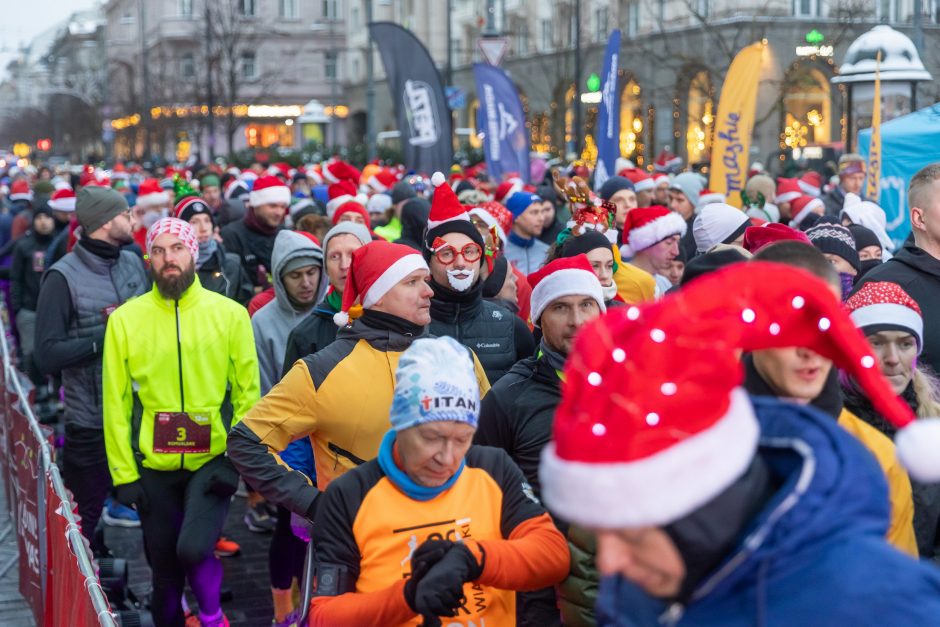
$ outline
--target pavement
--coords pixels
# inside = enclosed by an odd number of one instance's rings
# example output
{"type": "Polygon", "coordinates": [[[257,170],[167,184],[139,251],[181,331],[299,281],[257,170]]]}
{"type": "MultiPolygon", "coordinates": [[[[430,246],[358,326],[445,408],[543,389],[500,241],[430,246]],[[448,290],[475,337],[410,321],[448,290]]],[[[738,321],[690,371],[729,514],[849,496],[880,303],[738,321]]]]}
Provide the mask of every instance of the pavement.
{"type": "Polygon", "coordinates": [[[0,624],[4,627],[33,627],[35,624],[31,610],[19,592],[18,583],[18,550],[16,533],[7,506],[5,490],[0,485],[0,574],[0,624]]]}

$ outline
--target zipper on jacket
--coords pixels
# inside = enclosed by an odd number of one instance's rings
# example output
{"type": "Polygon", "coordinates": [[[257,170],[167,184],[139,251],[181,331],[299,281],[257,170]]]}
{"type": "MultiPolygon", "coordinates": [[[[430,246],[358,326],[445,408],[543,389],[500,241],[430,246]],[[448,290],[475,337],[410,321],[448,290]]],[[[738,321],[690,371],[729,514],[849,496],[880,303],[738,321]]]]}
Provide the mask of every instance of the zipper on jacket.
{"type": "Polygon", "coordinates": [[[338,446],[332,442],[328,442],[328,449],[335,454],[334,470],[337,467],[340,456],[344,457],[358,466],[366,463],[366,461],[352,453],[338,446]]]}
{"type": "Polygon", "coordinates": [[[660,616],[658,620],[659,623],[667,627],[671,627],[677,624],[684,614],[684,605],[678,602],[674,602],[668,606],[664,612],[660,616]]]}
{"type": "MultiPolygon", "coordinates": [[[[183,379],[182,357],[181,348],[181,336],[179,312],[179,302],[177,299],[174,304],[175,308],[176,336],[178,363],[179,383],[179,387],[181,402],[181,412],[185,412],[185,401],[183,379]]],[[[184,453],[180,453],[180,469],[184,469],[184,453]]]]}

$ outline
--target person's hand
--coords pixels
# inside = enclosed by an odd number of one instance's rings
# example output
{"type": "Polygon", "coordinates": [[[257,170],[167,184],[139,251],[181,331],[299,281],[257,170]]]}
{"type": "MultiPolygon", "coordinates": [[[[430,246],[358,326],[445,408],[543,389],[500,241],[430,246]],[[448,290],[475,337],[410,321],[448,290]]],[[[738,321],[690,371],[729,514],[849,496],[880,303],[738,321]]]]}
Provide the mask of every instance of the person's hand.
{"type": "Polygon", "coordinates": [[[226,455],[222,455],[216,465],[211,471],[208,483],[207,490],[211,493],[223,498],[228,498],[235,494],[238,488],[239,474],[237,470],[226,455]]]}
{"type": "Polygon", "coordinates": [[[464,596],[463,589],[464,584],[479,578],[483,569],[469,549],[463,543],[454,543],[443,557],[433,565],[416,586],[415,599],[415,610],[424,617],[429,615],[453,617],[460,606],[464,596]]]}
{"type": "Polygon", "coordinates": [[[405,599],[411,609],[418,613],[415,601],[415,593],[418,584],[432,567],[440,561],[452,547],[454,543],[447,540],[427,540],[415,549],[411,557],[411,575],[406,581],[404,591],[405,599]]]}
{"type": "Polygon", "coordinates": [[[121,504],[128,507],[146,508],[147,501],[145,492],[139,479],[129,483],[115,486],[115,498],[121,504]]]}

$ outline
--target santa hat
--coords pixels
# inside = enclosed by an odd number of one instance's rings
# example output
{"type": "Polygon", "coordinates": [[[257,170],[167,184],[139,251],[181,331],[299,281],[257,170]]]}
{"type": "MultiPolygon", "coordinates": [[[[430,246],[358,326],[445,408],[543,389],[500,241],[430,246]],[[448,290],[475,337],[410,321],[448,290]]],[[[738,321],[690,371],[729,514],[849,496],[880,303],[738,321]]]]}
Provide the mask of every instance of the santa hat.
{"type": "Polygon", "coordinates": [[[497,246],[499,246],[507,241],[507,236],[506,232],[502,227],[500,223],[491,212],[481,207],[474,207],[469,210],[469,215],[477,217],[486,224],[487,228],[494,232],[494,236],[498,239],[497,246]]]}
{"type": "Polygon", "coordinates": [[[332,217],[331,221],[334,226],[339,223],[342,216],[347,213],[355,213],[361,215],[366,226],[370,225],[369,215],[365,208],[357,202],[353,201],[348,201],[337,208],[332,217]]]}
{"type": "Polygon", "coordinates": [[[245,182],[239,178],[240,179],[233,179],[226,185],[222,196],[227,200],[230,200],[234,198],[239,198],[250,192],[245,182]]]}
{"type": "Polygon", "coordinates": [[[269,175],[259,177],[255,181],[249,196],[249,203],[252,207],[256,207],[267,204],[282,204],[289,207],[291,199],[291,194],[290,189],[282,180],[275,176],[269,175]]]}
{"type": "Polygon", "coordinates": [[[335,160],[324,165],[321,169],[323,177],[328,183],[333,184],[342,181],[350,181],[355,185],[360,181],[361,172],[350,164],[340,160],[335,160]]]}
{"type": "Polygon", "coordinates": [[[653,175],[653,180],[656,187],[664,185],[669,186],[670,180],[668,174],[662,172],[658,172],[653,175]]]}
{"type": "Polygon", "coordinates": [[[155,178],[147,178],[139,185],[136,201],[136,206],[144,209],[148,209],[156,207],[162,207],[166,205],[170,202],[170,193],[162,188],[159,181],[155,178]]]}
{"type": "Polygon", "coordinates": [[[881,375],[871,349],[825,281],[801,269],[765,262],[734,264],[688,283],[682,290],[655,303],[616,309],[581,328],[566,364],[562,399],[554,415],[553,440],[543,451],[540,470],[542,497],[550,510],[566,521],[594,528],[624,528],[667,525],[696,511],[736,482],[750,466],[757,450],[760,429],[751,401],[741,385],[744,375],[739,353],[781,347],[804,346],[835,362],[857,382],[877,413],[900,429],[896,440],[898,457],[917,481],[940,480],[940,420],[918,420],[881,375]],[[715,329],[721,329],[720,347],[716,348],[715,329]]]}
{"type": "Polygon", "coordinates": [[[462,206],[441,172],[435,172],[431,180],[435,188],[430,209],[425,237],[425,255],[428,259],[434,247],[434,242],[445,234],[456,232],[464,234],[480,246],[484,248],[484,240],[478,229],[472,223],[466,207],[462,206]]]}
{"type": "Polygon", "coordinates": [[[23,178],[19,178],[12,183],[10,190],[9,200],[14,201],[21,200],[32,201],[33,199],[33,193],[27,180],[23,178]]]}
{"type": "Polygon", "coordinates": [[[739,209],[724,203],[711,203],[704,206],[694,220],[693,225],[693,233],[698,252],[702,253],[707,251],[717,244],[726,244],[732,242],[745,233],[746,229],[750,227],[750,220],[746,214],[739,209]]]}
{"type": "Polygon", "coordinates": [[[823,201],[819,198],[815,198],[807,195],[802,195],[791,202],[791,215],[793,216],[789,224],[792,228],[799,228],[804,219],[814,213],[821,215],[825,208],[823,201]]]}
{"type": "Polygon", "coordinates": [[[777,177],[776,194],[774,201],[777,205],[784,203],[791,202],[799,197],[803,194],[798,180],[794,178],[785,178],[777,177]]]}
{"type": "Polygon", "coordinates": [[[49,207],[55,211],[68,212],[75,212],[76,194],[71,188],[64,188],[55,190],[48,202],[49,207]]]}
{"type": "MultiPolygon", "coordinates": [[[[481,204],[480,207],[495,218],[496,221],[503,233],[507,235],[511,229],[514,219],[512,213],[503,205],[496,201],[488,201],[481,204]]],[[[503,241],[507,241],[505,238],[503,241]]]]}
{"type": "Polygon", "coordinates": [[[664,147],[657,157],[654,163],[654,171],[661,172],[667,172],[673,169],[676,169],[682,165],[682,158],[673,154],[668,147],[664,147]]]}
{"type": "Polygon", "coordinates": [[[331,219],[339,207],[349,202],[356,202],[364,206],[369,201],[364,194],[359,194],[355,183],[348,180],[344,180],[329,185],[327,189],[327,194],[329,199],[326,205],[327,216],[331,219]]]}
{"type": "Polygon", "coordinates": [[[803,232],[788,226],[777,223],[769,223],[762,226],[753,226],[745,229],[743,246],[748,251],[755,254],[764,247],[782,241],[796,241],[804,243],[808,245],[812,245],[807,236],[803,232]]]}
{"type": "Polygon", "coordinates": [[[305,172],[307,177],[316,185],[320,185],[324,183],[324,178],[320,170],[319,166],[311,165],[306,168],[305,172]]]}
{"type": "Polygon", "coordinates": [[[385,169],[381,169],[368,179],[367,184],[374,192],[385,192],[390,190],[398,180],[397,174],[391,170],[385,169]]]}
{"type": "Polygon", "coordinates": [[[353,251],[351,264],[344,287],[341,310],[332,317],[336,325],[342,327],[349,323],[349,311],[358,299],[364,309],[369,309],[399,282],[417,270],[428,270],[427,264],[422,256],[409,246],[377,239],[353,251]]]}
{"type": "Polygon", "coordinates": [[[628,168],[616,173],[628,179],[632,182],[636,192],[649,191],[654,190],[657,184],[649,174],[643,170],[638,168],[628,168]]]}
{"type": "Polygon", "coordinates": [[[621,248],[621,254],[627,257],[631,257],[638,252],[646,249],[665,239],[674,235],[684,236],[687,231],[687,225],[680,215],[662,206],[655,205],[644,208],[636,208],[627,213],[623,229],[625,245],[621,248]]]}
{"type": "Polygon", "coordinates": [[[187,222],[178,218],[172,217],[165,217],[157,221],[148,229],[145,240],[147,256],[152,256],[152,247],[155,239],[164,234],[170,234],[177,237],[190,251],[194,261],[198,258],[198,241],[193,227],[187,222]]]}
{"type": "Polygon", "coordinates": [[[518,191],[522,191],[524,183],[518,179],[502,181],[496,188],[494,195],[494,200],[497,202],[502,203],[518,191]]]}
{"type": "Polygon", "coordinates": [[[616,157],[614,164],[614,172],[618,173],[618,174],[624,170],[636,167],[634,162],[632,160],[622,157],[616,157]]]}
{"type": "Polygon", "coordinates": [[[563,297],[577,295],[594,298],[602,312],[606,312],[603,290],[585,253],[574,256],[555,259],[538,270],[528,275],[527,280],[532,289],[530,301],[531,310],[530,317],[535,325],[539,327],[539,318],[551,302],[563,297]]]}
{"type": "Polygon", "coordinates": [[[699,199],[697,205],[699,207],[703,207],[708,204],[718,204],[716,203],[725,204],[727,201],[725,195],[719,192],[713,191],[706,188],[699,193],[699,199]]]}
{"type": "Polygon", "coordinates": [[[852,321],[867,335],[887,330],[908,332],[915,338],[919,354],[923,347],[923,319],[921,310],[917,302],[895,283],[885,282],[869,282],[846,301],[846,307],[849,311],[852,321]]]}
{"type": "Polygon", "coordinates": [[[816,171],[808,171],[799,179],[798,184],[801,190],[805,193],[813,197],[821,196],[823,183],[822,176],[816,171]]]}

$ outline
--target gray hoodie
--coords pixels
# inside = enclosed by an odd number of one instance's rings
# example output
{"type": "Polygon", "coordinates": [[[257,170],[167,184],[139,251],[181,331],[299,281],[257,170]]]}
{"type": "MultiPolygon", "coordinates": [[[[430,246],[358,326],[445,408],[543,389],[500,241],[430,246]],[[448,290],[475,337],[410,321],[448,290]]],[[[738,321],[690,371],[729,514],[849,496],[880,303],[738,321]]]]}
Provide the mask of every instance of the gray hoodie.
{"type": "Polygon", "coordinates": [[[310,262],[303,265],[315,265],[321,268],[320,289],[317,294],[322,290],[324,279],[322,275],[323,257],[321,248],[305,236],[293,231],[281,230],[275,240],[272,253],[273,279],[276,298],[257,311],[252,318],[252,323],[260,371],[261,394],[266,394],[280,378],[289,333],[312,311],[313,307],[300,312],[292,305],[281,277],[284,270],[295,260],[306,258],[310,262]]]}

